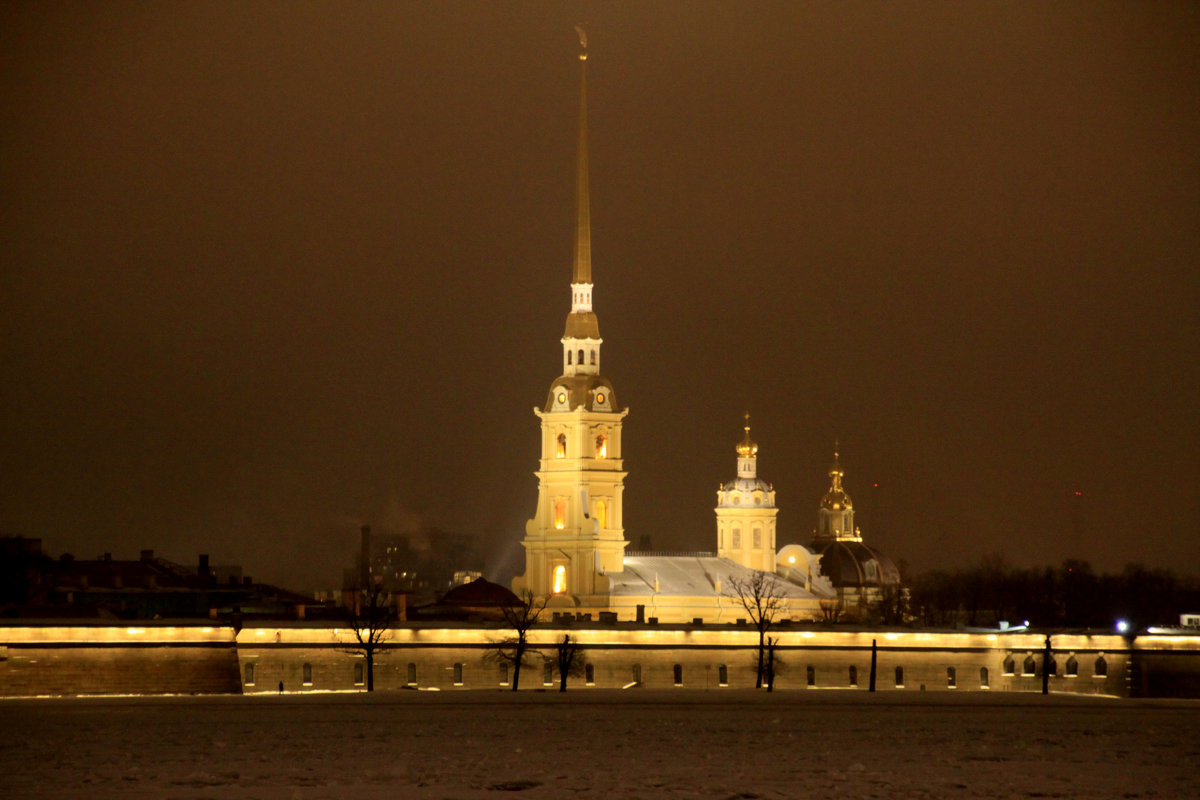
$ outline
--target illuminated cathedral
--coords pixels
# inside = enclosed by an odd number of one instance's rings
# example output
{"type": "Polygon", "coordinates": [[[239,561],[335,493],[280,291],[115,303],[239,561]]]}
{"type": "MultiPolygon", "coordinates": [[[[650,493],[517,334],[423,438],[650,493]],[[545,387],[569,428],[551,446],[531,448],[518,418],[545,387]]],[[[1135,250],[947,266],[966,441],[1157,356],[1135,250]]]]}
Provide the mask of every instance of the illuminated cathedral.
{"type": "MultiPolygon", "coordinates": [[[[861,549],[842,544],[843,527],[854,522],[848,497],[833,510],[822,504],[820,523],[813,550],[790,544],[777,553],[775,488],[757,475],[758,446],[750,436],[749,414],[737,447],[737,474],[717,491],[715,552],[680,556],[628,554],[623,522],[622,424],[629,410],[621,405],[610,381],[601,374],[601,338],[593,301],[590,223],[587,118],[587,43],[580,29],[580,87],[576,187],[576,220],[570,308],[562,337],[561,375],[552,382],[544,403],[535,409],[541,432],[537,509],[524,530],[525,572],[513,580],[513,591],[547,599],[548,608],[568,614],[616,614],[619,620],[678,622],[732,622],[747,615],[736,590],[762,575],[781,604],[779,619],[810,620],[829,618],[829,610],[840,603],[857,602],[859,589],[839,570],[834,580],[821,571],[827,551],[842,564],[848,549],[852,557],[870,551],[864,563],[879,555],[856,540],[861,549]],[[839,526],[832,542],[826,542],[827,519],[839,526]]],[[[896,570],[889,561],[873,575],[891,577],[896,570]]],[[[835,471],[832,492],[840,492],[841,471],[835,471]]]]}

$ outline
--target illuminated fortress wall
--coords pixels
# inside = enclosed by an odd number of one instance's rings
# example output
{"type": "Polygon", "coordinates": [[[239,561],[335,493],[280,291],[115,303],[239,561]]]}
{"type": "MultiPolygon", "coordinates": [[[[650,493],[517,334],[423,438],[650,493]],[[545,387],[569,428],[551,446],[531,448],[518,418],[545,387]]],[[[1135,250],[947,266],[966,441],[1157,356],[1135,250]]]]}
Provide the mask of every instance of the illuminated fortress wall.
{"type": "MultiPolygon", "coordinates": [[[[282,681],[286,691],[364,691],[365,660],[351,651],[352,632],[327,625],[287,622],[243,628],[190,626],[14,625],[0,627],[0,696],[277,692],[282,681]]],[[[877,691],[942,691],[1041,692],[1044,636],[1024,633],[888,632],[783,629],[772,633],[779,638],[777,688],[785,690],[867,690],[873,639],[877,645],[877,691]]],[[[544,626],[530,633],[533,646],[549,657],[567,632],[584,647],[590,672],[570,679],[571,690],[628,687],[699,689],[746,688],[754,686],[757,632],[740,626],[594,625],[544,626]]],[[[1054,634],[1050,691],[1118,696],[1200,696],[1200,635],[1144,635],[1131,640],[1117,635],[1054,634]]],[[[376,660],[376,689],[501,689],[508,685],[500,666],[486,658],[491,643],[508,635],[504,629],[429,624],[398,629],[376,660]]],[[[557,687],[557,674],[547,677],[539,658],[522,670],[521,690],[557,687]]]]}
{"type": "Polygon", "coordinates": [[[116,694],[240,693],[240,685],[235,637],[232,628],[141,624],[137,626],[74,625],[0,627],[0,696],[116,694]]]}

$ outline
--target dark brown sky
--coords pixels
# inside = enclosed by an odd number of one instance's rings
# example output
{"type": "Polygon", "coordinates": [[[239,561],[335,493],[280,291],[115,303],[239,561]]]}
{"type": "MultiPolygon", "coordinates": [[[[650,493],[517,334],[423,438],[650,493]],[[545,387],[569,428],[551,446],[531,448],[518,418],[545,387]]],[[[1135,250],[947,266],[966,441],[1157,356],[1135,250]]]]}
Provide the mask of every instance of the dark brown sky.
{"type": "Polygon", "coordinates": [[[49,550],[131,557],[143,546],[190,564],[197,552],[295,586],[337,583],[364,520],[387,532],[427,523],[479,535],[499,561],[515,552],[536,498],[537,421],[531,411],[559,371],[560,338],[569,300],[577,60],[574,22],[589,19],[594,273],[606,372],[631,410],[625,430],[627,537],[650,535],[656,548],[711,549],[716,484],[733,475],[741,412],[753,412],[762,473],[779,491],[780,543],[809,540],[836,436],[867,540],[918,569],[966,564],[995,551],[1022,565],[1080,556],[1107,570],[1134,561],[1200,573],[1200,276],[1200,7],[1193,3],[592,3],[300,3],[16,3],[0,5],[0,413],[0,530],[43,538],[49,550]]]}

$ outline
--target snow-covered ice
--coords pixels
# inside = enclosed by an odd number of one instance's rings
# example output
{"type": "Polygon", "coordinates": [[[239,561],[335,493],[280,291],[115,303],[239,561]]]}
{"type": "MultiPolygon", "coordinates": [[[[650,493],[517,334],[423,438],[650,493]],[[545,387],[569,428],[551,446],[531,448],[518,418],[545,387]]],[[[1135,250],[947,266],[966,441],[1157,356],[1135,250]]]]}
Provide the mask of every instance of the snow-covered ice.
{"type": "Polygon", "coordinates": [[[938,692],[790,691],[578,690],[565,693],[488,691],[198,697],[1,700],[0,798],[417,798],[702,798],[1200,798],[1200,701],[938,692]]]}

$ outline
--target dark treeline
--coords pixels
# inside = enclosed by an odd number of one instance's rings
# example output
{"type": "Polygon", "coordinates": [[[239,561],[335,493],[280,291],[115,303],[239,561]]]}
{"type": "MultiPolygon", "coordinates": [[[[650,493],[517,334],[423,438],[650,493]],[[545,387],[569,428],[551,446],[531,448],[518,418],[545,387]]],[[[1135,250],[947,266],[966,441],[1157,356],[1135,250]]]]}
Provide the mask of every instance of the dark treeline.
{"type": "Polygon", "coordinates": [[[974,567],[953,572],[932,571],[910,579],[906,615],[915,625],[935,627],[956,626],[997,626],[1002,620],[1017,626],[1027,620],[1036,627],[1112,629],[1117,620],[1125,620],[1133,631],[1152,625],[1179,626],[1181,613],[1200,612],[1200,579],[1180,576],[1170,571],[1131,564],[1118,573],[1096,573],[1086,561],[1068,560],[1058,567],[1015,568],[997,556],[990,556],[974,567]]]}

